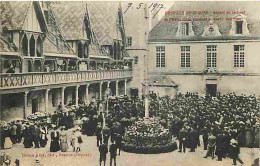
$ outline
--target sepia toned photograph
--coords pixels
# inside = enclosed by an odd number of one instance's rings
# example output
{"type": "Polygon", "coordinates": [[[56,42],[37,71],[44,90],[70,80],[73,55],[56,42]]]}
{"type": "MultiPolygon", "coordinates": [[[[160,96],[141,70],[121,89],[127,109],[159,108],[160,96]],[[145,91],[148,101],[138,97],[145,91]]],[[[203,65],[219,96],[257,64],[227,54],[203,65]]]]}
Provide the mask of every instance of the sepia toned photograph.
{"type": "Polygon", "coordinates": [[[8,1],[0,1],[0,166],[229,166],[233,165],[244,166],[259,166],[260,120],[260,1],[112,1],[8,1]]]}

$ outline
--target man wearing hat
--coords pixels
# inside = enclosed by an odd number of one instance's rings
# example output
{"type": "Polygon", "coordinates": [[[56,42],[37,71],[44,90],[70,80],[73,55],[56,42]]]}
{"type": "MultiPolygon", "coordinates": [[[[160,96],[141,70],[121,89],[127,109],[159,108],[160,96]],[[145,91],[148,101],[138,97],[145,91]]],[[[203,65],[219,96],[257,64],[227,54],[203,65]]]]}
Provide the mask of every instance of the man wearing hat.
{"type": "Polygon", "coordinates": [[[236,165],[236,160],[238,160],[242,165],[243,163],[244,162],[240,159],[239,155],[240,151],[240,147],[238,142],[234,137],[232,140],[231,138],[230,145],[231,145],[230,148],[230,153],[231,157],[233,160],[233,165],[236,165]]]}
{"type": "Polygon", "coordinates": [[[115,139],[116,146],[119,151],[119,154],[118,155],[120,156],[121,147],[122,143],[121,144],[122,140],[122,137],[118,132],[115,139]]]}
{"type": "Polygon", "coordinates": [[[179,133],[179,151],[177,152],[182,152],[182,149],[185,154],[186,148],[186,138],[187,140],[186,136],[187,138],[187,133],[188,133],[184,126],[183,126],[179,133]]]}
{"type": "Polygon", "coordinates": [[[109,150],[110,154],[110,166],[112,166],[112,162],[114,159],[114,166],[116,166],[116,161],[117,151],[117,147],[114,143],[114,140],[110,146],[109,150]]]}
{"type": "Polygon", "coordinates": [[[208,141],[208,150],[205,157],[203,158],[208,158],[206,157],[211,156],[213,160],[214,158],[215,149],[216,143],[216,138],[213,133],[210,133],[210,135],[208,141]]]}
{"type": "Polygon", "coordinates": [[[99,122],[96,128],[96,132],[94,133],[96,133],[97,141],[97,146],[98,148],[101,143],[102,145],[102,127],[99,122]]]}
{"type": "Polygon", "coordinates": [[[189,134],[190,140],[189,138],[190,142],[190,148],[191,148],[190,152],[195,152],[195,150],[197,146],[198,142],[198,137],[197,139],[198,135],[197,129],[196,131],[194,127],[192,127],[190,133],[189,134]]]}
{"type": "Polygon", "coordinates": [[[17,143],[21,143],[22,135],[22,125],[20,120],[18,120],[16,126],[17,126],[16,133],[16,139],[17,143]]]}
{"type": "Polygon", "coordinates": [[[17,131],[16,133],[17,128],[16,123],[15,125],[14,120],[11,124],[10,133],[10,138],[13,144],[16,144],[17,140],[17,131]]]}
{"type": "Polygon", "coordinates": [[[223,132],[220,130],[216,138],[216,154],[218,157],[218,161],[222,161],[222,159],[224,156],[224,150],[225,144],[223,132]]]}
{"type": "Polygon", "coordinates": [[[33,134],[34,140],[35,148],[39,148],[40,146],[39,147],[40,139],[40,134],[41,132],[39,126],[35,124],[34,127],[33,134]]]}
{"type": "Polygon", "coordinates": [[[106,156],[108,152],[108,150],[107,145],[103,143],[103,145],[102,143],[99,147],[100,157],[100,166],[101,166],[103,160],[104,163],[104,166],[105,166],[106,160],[106,156]]]}

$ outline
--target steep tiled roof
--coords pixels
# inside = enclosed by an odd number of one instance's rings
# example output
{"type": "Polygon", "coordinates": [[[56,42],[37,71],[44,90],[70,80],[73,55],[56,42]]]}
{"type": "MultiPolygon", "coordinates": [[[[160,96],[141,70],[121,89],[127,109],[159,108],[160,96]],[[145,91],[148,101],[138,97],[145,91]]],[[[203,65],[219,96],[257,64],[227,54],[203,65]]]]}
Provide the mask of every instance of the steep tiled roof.
{"type": "Polygon", "coordinates": [[[21,30],[23,27],[24,22],[29,8],[32,3],[32,2],[27,1],[25,2],[15,2],[5,1],[7,2],[2,2],[0,3],[0,7],[1,15],[0,13],[1,28],[5,30],[21,30]]]}
{"type": "Polygon", "coordinates": [[[174,15],[169,14],[164,16],[154,28],[150,31],[149,36],[149,42],[158,41],[171,41],[194,40],[229,39],[247,39],[258,38],[260,35],[260,16],[259,18],[260,12],[259,13],[260,3],[256,2],[250,2],[248,1],[244,2],[234,1],[230,2],[226,1],[186,1],[180,2],[182,1],[176,1],[173,6],[168,11],[208,11],[208,14],[186,15],[186,16],[174,14],[174,15]],[[183,17],[192,19],[197,18],[225,18],[222,20],[213,20],[218,25],[221,36],[201,36],[204,31],[204,27],[209,24],[209,20],[205,21],[192,21],[193,26],[192,27],[194,32],[194,36],[180,37],[176,37],[176,33],[178,29],[178,21],[166,21],[167,18],[185,18],[183,17]],[[229,34],[231,27],[232,21],[224,20],[228,17],[233,17],[237,14],[213,14],[214,11],[228,11],[232,13],[232,11],[240,11],[245,11],[245,15],[247,16],[248,27],[250,34],[249,36],[230,36],[229,34]]]}
{"type": "Polygon", "coordinates": [[[75,53],[72,49],[66,42],[62,33],[52,10],[49,10],[50,22],[48,25],[49,30],[46,36],[46,38],[44,44],[44,52],[49,53],[66,54],[75,54],[75,53]]]}
{"type": "Polygon", "coordinates": [[[11,39],[6,35],[2,33],[0,33],[0,52],[17,52],[18,50],[18,48],[13,44],[15,43],[12,43],[11,39]]]}
{"type": "MultiPolygon", "coordinates": [[[[86,18],[87,11],[86,6],[86,2],[59,2],[61,3],[51,5],[58,25],[59,25],[61,32],[65,39],[66,40],[82,40],[80,39],[86,40],[87,38],[84,30],[85,28],[84,18],[86,18]]],[[[99,43],[95,36],[92,36],[92,41],[89,47],[89,54],[92,55],[103,55],[104,57],[104,52],[101,51],[101,48],[99,43]]]]}
{"type": "Polygon", "coordinates": [[[51,5],[58,23],[63,34],[66,40],[76,40],[83,39],[83,33],[86,33],[82,30],[85,28],[84,25],[84,17],[86,10],[86,2],[62,2],[58,4],[53,4],[51,5]]]}
{"type": "Polygon", "coordinates": [[[117,24],[118,16],[118,11],[119,3],[117,2],[108,2],[100,1],[98,2],[87,2],[87,7],[90,15],[91,25],[92,29],[94,30],[98,40],[100,41],[101,45],[110,45],[113,43],[113,39],[116,39],[121,40],[121,36],[120,32],[117,27],[118,23],[117,24]]]}

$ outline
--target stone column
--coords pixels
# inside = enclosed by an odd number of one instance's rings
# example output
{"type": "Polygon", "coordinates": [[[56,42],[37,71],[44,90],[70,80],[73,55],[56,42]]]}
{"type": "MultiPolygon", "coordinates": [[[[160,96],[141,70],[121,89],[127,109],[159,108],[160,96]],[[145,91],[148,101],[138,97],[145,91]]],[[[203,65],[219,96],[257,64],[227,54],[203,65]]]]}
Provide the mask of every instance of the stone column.
{"type": "Polygon", "coordinates": [[[89,84],[86,84],[86,89],[85,98],[86,104],[88,104],[88,100],[89,100],[88,96],[89,92],[89,84]]]}
{"type": "Polygon", "coordinates": [[[62,99],[61,97],[62,110],[64,107],[64,103],[65,97],[64,99],[65,88],[67,87],[62,87],[61,95],[62,99]]]}
{"type": "Polygon", "coordinates": [[[50,89],[46,89],[45,96],[45,113],[48,113],[48,100],[49,100],[48,96],[50,89]]]}
{"type": "Polygon", "coordinates": [[[99,94],[100,100],[102,97],[102,86],[103,82],[100,82],[99,94]]]}
{"type": "Polygon", "coordinates": [[[75,91],[75,95],[76,93],[75,98],[75,105],[78,106],[79,95],[78,91],[79,89],[79,85],[77,85],[75,91]]]}
{"type": "Polygon", "coordinates": [[[125,79],[124,82],[125,83],[124,86],[124,95],[127,95],[127,79],[125,79]]]}
{"type": "Polygon", "coordinates": [[[23,118],[26,119],[27,115],[26,116],[27,106],[27,96],[29,92],[25,92],[24,95],[24,101],[23,114],[23,118]]]}
{"type": "Polygon", "coordinates": [[[116,93],[115,95],[118,96],[119,94],[118,95],[119,88],[119,84],[118,86],[119,82],[117,79],[116,83],[116,87],[115,85],[116,91],[115,89],[116,93]]]}

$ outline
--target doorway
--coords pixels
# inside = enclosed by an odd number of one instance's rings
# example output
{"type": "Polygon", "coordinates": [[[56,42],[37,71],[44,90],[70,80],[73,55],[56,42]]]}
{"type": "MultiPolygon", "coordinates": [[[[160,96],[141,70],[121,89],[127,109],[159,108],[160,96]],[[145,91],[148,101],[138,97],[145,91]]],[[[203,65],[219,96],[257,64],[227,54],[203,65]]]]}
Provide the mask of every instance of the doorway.
{"type": "Polygon", "coordinates": [[[32,113],[38,112],[39,110],[38,111],[39,105],[38,98],[34,98],[36,99],[32,99],[32,113]]]}
{"type": "Polygon", "coordinates": [[[211,96],[216,97],[217,89],[217,84],[206,84],[206,93],[210,95],[211,96]]]}

